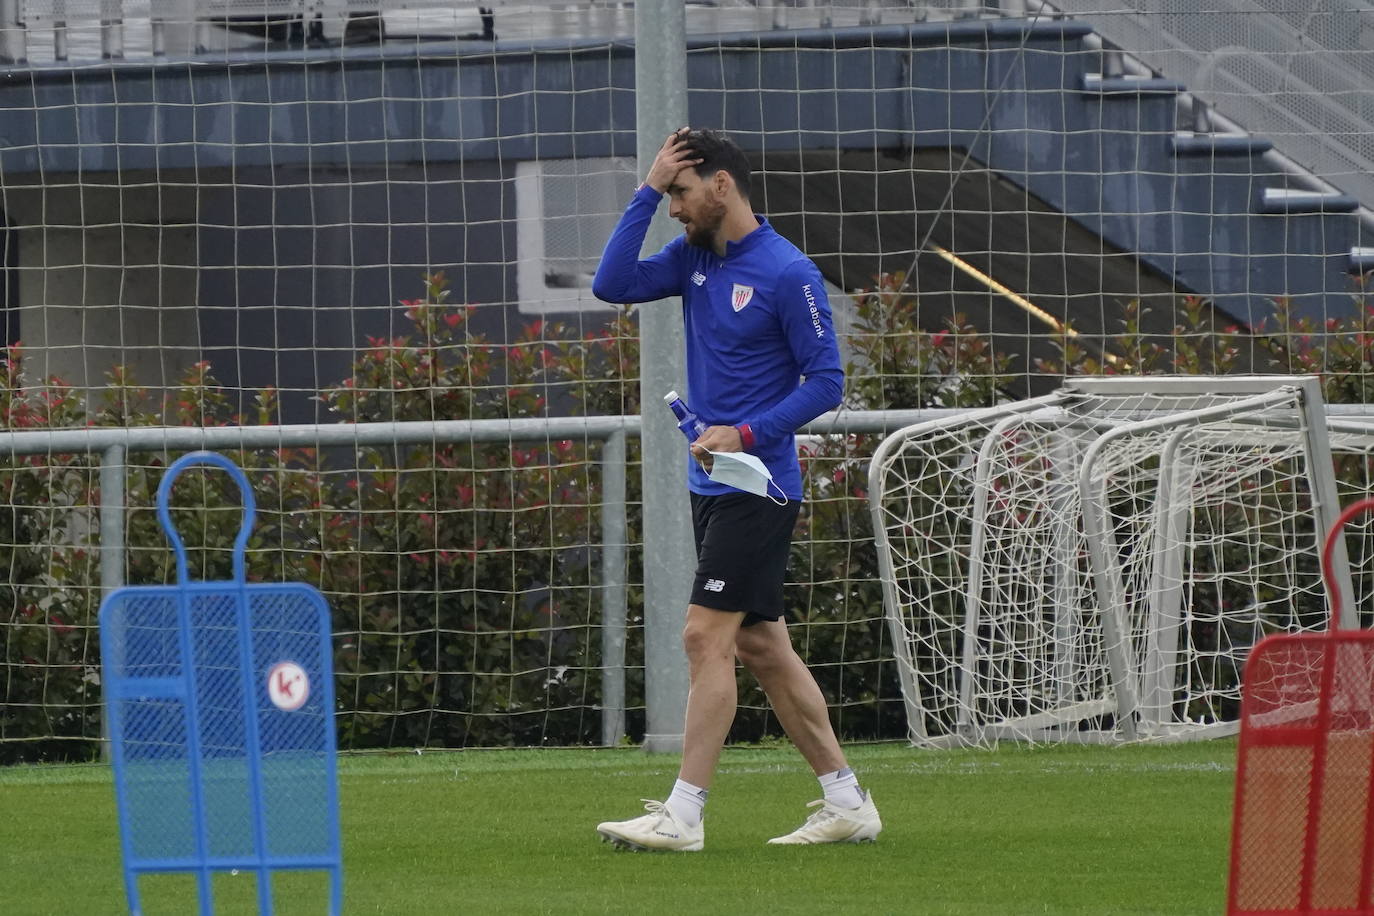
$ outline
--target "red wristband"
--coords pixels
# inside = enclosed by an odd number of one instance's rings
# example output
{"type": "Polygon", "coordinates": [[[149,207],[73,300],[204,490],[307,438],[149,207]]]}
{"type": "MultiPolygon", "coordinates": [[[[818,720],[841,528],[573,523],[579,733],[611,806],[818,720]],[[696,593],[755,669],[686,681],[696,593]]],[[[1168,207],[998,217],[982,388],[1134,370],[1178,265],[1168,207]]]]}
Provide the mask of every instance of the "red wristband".
{"type": "Polygon", "coordinates": [[[752,449],[755,443],[755,437],[750,425],[746,423],[735,427],[740,433],[742,449],[746,451],[752,449]]]}

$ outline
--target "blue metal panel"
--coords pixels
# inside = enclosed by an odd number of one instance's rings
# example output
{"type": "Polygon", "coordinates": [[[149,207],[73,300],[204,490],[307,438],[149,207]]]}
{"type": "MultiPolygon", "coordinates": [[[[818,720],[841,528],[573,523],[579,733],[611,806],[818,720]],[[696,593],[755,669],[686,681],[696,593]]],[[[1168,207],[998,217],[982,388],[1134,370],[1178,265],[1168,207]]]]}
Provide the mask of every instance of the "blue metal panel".
{"type": "Polygon", "coordinates": [[[131,913],[141,912],[140,876],[160,872],[194,872],[203,914],[213,910],[211,873],[234,869],[256,874],[260,913],[273,912],[271,877],[276,870],[324,870],[331,878],[330,913],[342,912],[342,864],[339,838],[330,615],[322,595],[305,584],[245,584],[244,553],[253,518],[252,492],[241,470],[219,454],[197,451],[171,464],[158,490],[158,513],[176,554],[178,585],[128,587],[111,593],[100,608],[100,630],[126,889],[131,913]],[[193,465],[212,465],[230,472],[244,497],[243,523],[234,545],[234,579],[224,582],[193,582],[188,579],[185,550],[167,512],[170,489],[179,472],[193,465]]]}

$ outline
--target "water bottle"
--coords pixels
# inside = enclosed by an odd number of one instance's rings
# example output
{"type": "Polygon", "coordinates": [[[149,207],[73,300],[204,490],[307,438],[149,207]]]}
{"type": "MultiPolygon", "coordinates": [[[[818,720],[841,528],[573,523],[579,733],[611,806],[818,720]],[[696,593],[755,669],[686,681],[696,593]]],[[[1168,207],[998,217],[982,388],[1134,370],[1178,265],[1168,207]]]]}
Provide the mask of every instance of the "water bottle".
{"type": "Polygon", "coordinates": [[[707,428],[705,423],[692,411],[675,391],[671,391],[664,396],[664,400],[678,419],[678,426],[690,444],[703,434],[707,428]]]}

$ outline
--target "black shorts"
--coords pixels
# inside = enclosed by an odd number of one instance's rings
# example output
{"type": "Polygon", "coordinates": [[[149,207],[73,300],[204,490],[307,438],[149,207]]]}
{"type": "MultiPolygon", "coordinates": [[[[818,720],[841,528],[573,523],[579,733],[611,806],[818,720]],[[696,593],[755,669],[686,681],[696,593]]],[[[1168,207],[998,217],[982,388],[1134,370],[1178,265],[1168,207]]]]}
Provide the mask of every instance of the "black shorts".
{"type": "Polygon", "coordinates": [[[783,590],[792,537],[800,507],[796,500],[781,506],[764,497],[742,492],[720,495],[690,494],[698,565],[691,597],[691,603],[718,610],[746,612],[743,626],[780,618],[783,613],[783,590]]]}

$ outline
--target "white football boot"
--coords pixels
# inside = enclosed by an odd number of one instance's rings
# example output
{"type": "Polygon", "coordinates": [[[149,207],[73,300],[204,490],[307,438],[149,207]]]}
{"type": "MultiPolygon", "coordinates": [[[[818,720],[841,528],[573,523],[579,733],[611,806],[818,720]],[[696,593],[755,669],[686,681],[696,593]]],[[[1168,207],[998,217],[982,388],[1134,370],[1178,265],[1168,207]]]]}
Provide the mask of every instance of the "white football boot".
{"type": "Polygon", "coordinates": [[[640,851],[701,851],[704,844],[704,828],[702,822],[693,827],[681,823],[664,803],[643,798],[647,814],[624,821],[610,821],[601,823],[595,828],[602,838],[610,841],[614,846],[640,851]]]}
{"type": "Polygon", "coordinates": [[[844,808],[827,802],[823,799],[809,803],[808,807],[820,806],[820,810],[810,815],[803,825],[791,833],[768,840],[769,845],[802,845],[832,843],[858,843],[875,841],[882,828],[880,816],[870,795],[865,792],[863,804],[855,809],[844,808]]]}

